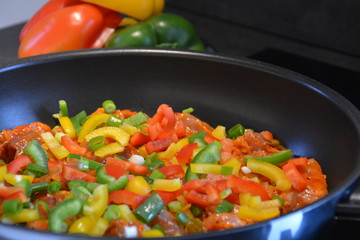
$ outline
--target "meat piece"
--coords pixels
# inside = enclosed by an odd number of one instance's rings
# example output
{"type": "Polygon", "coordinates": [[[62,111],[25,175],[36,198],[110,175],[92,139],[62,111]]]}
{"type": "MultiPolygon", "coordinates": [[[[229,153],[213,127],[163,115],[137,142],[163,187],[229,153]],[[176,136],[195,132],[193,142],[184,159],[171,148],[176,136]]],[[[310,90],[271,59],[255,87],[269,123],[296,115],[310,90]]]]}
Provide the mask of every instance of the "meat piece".
{"type": "Polygon", "coordinates": [[[179,225],[173,215],[169,212],[165,210],[161,210],[158,216],[154,218],[153,222],[154,226],[155,224],[159,224],[164,230],[168,236],[173,236],[177,234],[183,235],[184,234],[185,234],[184,230],[179,225]]]}
{"type": "Polygon", "coordinates": [[[179,121],[183,122],[186,127],[186,135],[189,136],[200,131],[204,131],[208,133],[212,132],[214,130],[213,129],[210,125],[205,122],[204,122],[192,115],[187,113],[180,113],[176,115],[178,121],[179,121]]]}
{"type": "Polygon", "coordinates": [[[4,160],[7,164],[10,162],[21,155],[22,155],[24,149],[28,144],[32,140],[37,140],[42,144],[42,140],[40,134],[52,130],[48,125],[38,122],[33,123],[19,126],[11,130],[3,130],[0,136],[0,158],[4,160]]]}
{"type": "Polygon", "coordinates": [[[213,214],[203,220],[203,224],[205,228],[209,231],[217,230],[221,230],[233,228],[242,226],[246,225],[246,223],[239,219],[235,213],[220,213],[216,214],[213,214]]]}

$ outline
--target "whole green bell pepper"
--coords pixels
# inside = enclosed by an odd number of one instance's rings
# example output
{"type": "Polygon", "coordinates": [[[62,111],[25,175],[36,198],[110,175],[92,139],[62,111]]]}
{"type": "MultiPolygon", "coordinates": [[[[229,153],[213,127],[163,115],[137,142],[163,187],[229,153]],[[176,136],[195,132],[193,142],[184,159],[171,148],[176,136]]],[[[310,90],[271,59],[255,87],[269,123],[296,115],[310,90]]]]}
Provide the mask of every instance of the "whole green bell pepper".
{"type": "Polygon", "coordinates": [[[205,50],[205,47],[203,43],[200,39],[191,23],[182,17],[174,14],[167,13],[163,13],[152,17],[145,21],[132,26],[119,29],[114,32],[105,45],[105,47],[156,47],[177,48],[195,50],[205,50]]]}

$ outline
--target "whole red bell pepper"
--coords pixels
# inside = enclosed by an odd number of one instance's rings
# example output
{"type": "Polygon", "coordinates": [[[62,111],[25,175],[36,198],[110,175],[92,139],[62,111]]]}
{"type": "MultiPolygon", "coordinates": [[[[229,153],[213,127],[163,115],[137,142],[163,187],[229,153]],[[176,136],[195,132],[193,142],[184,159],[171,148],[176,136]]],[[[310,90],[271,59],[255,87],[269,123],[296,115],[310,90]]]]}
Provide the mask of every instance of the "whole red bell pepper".
{"type": "Polygon", "coordinates": [[[94,5],[85,3],[78,0],[51,0],[43,6],[23,28],[20,35],[20,45],[18,53],[18,57],[25,57],[53,52],[102,47],[107,39],[121,21],[122,19],[117,12],[94,5]]]}

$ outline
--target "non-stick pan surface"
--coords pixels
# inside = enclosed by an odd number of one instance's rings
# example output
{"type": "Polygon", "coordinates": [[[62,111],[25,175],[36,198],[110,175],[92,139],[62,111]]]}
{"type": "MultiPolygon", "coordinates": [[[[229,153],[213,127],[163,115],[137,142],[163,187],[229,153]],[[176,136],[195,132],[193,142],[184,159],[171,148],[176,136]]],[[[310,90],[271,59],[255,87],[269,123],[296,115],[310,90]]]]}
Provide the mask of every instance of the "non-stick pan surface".
{"type": "MultiPolygon", "coordinates": [[[[333,215],[337,201],[355,184],[359,177],[360,167],[360,112],[344,98],[332,90],[318,82],[296,73],[271,65],[247,59],[239,59],[221,55],[186,51],[150,49],[98,49],[58,53],[22,59],[2,66],[0,70],[0,129],[6,129],[38,120],[54,126],[50,115],[58,111],[58,100],[65,99],[68,103],[71,115],[83,110],[90,112],[100,105],[104,99],[113,99],[120,108],[129,108],[135,110],[142,110],[150,114],[154,113],[159,104],[168,103],[176,112],[192,106],[195,110],[194,115],[214,126],[220,124],[230,127],[237,123],[258,130],[269,130],[287,147],[298,155],[316,158],[320,163],[327,178],[330,193],[326,197],[306,207],[282,217],[237,229],[184,236],[188,239],[197,238],[209,239],[223,237],[231,238],[250,237],[258,239],[300,239],[309,239],[323,233],[333,215]]],[[[73,239],[73,236],[51,234],[0,224],[0,237],[11,239],[24,239],[36,236],[37,239],[73,239]]]]}

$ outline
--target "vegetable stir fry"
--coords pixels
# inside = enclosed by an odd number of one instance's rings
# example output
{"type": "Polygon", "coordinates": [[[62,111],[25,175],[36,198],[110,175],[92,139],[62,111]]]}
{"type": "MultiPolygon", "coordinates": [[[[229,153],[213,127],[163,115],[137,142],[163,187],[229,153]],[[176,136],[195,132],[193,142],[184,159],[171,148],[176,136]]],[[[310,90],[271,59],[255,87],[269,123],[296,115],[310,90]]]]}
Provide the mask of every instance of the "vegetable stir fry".
{"type": "Polygon", "coordinates": [[[113,101],[107,100],[95,111],[89,115],[84,110],[71,117],[65,100],[60,100],[60,112],[53,115],[59,124],[54,127],[38,122],[22,125],[10,130],[3,130],[0,135],[0,218],[3,223],[24,225],[29,228],[57,233],[84,234],[92,236],[152,237],[175,236],[240,227],[277,217],[307,205],[327,194],[326,178],[315,159],[294,156],[290,149],[286,149],[269,131],[256,132],[238,124],[227,130],[225,126],[219,125],[214,128],[192,114],[195,109],[189,108],[177,113],[168,104],[161,104],[154,115],[150,116],[141,111],[119,110],[113,101]]]}

